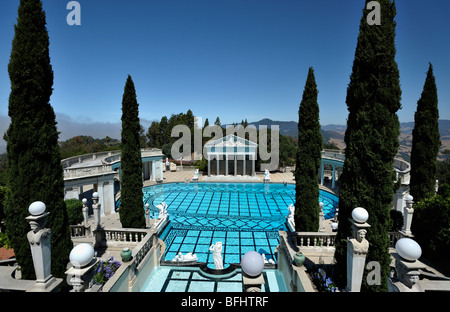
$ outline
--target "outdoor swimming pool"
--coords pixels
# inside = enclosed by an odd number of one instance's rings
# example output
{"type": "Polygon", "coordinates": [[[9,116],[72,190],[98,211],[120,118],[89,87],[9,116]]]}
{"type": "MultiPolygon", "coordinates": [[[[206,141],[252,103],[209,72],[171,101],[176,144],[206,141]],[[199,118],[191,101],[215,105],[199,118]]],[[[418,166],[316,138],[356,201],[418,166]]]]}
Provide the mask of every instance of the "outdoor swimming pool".
{"type": "MultiPolygon", "coordinates": [[[[160,238],[166,243],[165,260],[170,261],[180,252],[184,255],[189,252],[196,254],[199,262],[205,262],[211,268],[215,268],[210,246],[218,242],[222,242],[224,269],[232,263],[239,263],[243,255],[248,251],[254,250],[265,255],[267,261],[276,261],[274,254],[279,242],[278,230],[286,230],[286,217],[289,213],[287,207],[295,202],[295,185],[251,183],[171,183],[151,186],[144,188],[144,203],[148,203],[156,217],[158,213],[154,207],[164,201],[168,206],[167,211],[170,217],[169,226],[161,233],[160,238]]],[[[333,218],[335,209],[338,203],[338,197],[321,190],[319,200],[323,202],[325,219],[333,218]]]]}

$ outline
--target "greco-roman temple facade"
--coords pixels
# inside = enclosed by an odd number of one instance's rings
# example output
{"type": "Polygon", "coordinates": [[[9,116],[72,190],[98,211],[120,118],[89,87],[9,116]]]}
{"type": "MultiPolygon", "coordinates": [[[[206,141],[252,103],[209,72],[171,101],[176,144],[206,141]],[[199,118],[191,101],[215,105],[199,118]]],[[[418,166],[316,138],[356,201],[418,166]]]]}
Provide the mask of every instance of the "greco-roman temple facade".
{"type": "MultiPolygon", "coordinates": [[[[120,179],[120,163],[121,151],[109,151],[72,157],[62,160],[64,175],[65,199],[75,198],[77,199],[87,190],[98,193],[101,212],[102,215],[109,215],[115,213],[116,194],[120,187],[119,183],[120,179]]],[[[151,149],[141,149],[142,165],[142,173],[143,181],[162,181],[163,177],[163,155],[160,149],[153,148],[151,149]]],[[[87,196],[88,199],[92,196],[87,196]]]]}
{"type": "Polygon", "coordinates": [[[208,176],[215,175],[222,175],[226,176],[231,175],[235,176],[239,175],[244,176],[254,176],[256,173],[255,167],[256,161],[258,144],[237,136],[231,134],[219,139],[209,141],[203,146],[206,150],[206,158],[208,162],[208,176]]]}

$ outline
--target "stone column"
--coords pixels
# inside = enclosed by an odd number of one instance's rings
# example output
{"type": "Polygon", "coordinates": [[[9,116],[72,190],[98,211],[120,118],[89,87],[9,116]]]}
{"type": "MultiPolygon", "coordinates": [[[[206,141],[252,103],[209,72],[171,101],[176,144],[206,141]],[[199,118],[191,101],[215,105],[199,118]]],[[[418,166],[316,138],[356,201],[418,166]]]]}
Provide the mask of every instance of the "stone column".
{"type": "Polygon", "coordinates": [[[209,153],[207,157],[208,159],[208,177],[212,176],[211,175],[211,168],[210,159],[210,155],[209,153]]]}
{"type": "Polygon", "coordinates": [[[217,175],[219,175],[219,155],[216,155],[216,160],[217,168],[216,166],[217,171],[217,175]]]}
{"type": "Polygon", "coordinates": [[[255,154],[253,154],[252,157],[252,176],[255,176],[255,154]]]}
{"type": "Polygon", "coordinates": [[[237,174],[237,155],[234,155],[234,176],[238,175],[237,174]]]}
{"type": "Polygon", "coordinates": [[[243,176],[247,175],[246,174],[246,154],[244,154],[243,157],[243,176]]]}
{"type": "Polygon", "coordinates": [[[334,163],[332,166],[333,169],[332,174],[332,187],[334,190],[335,186],[335,181],[336,171],[334,163]]]}
{"type": "Polygon", "coordinates": [[[228,154],[225,154],[225,176],[228,176],[228,154]]]}
{"type": "Polygon", "coordinates": [[[347,291],[352,292],[360,292],[362,280],[364,270],[366,257],[369,247],[369,242],[364,238],[370,225],[366,222],[368,218],[368,213],[364,208],[358,207],[353,210],[352,215],[352,219],[350,219],[352,226],[353,236],[347,239],[347,291]]]}
{"type": "Polygon", "coordinates": [[[29,221],[31,229],[27,234],[27,238],[29,242],[36,276],[36,282],[32,289],[28,290],[34,292],[46,291],[51,291],[58,287],[62,280],[54,278],[51,273],[51,230],[48,228],[44,228],[47,220],[48,212],[45,212],[46,208],[45,204],[39,201],[35,201],[29,207],[29,211],[31,215],[25,218],[29,221]]]}
{"type": "Polygon", "coordinates": [[[410,194],[405,197],[406,202],[406,206],[403,213],[404,221],[403,229],[400,231],[407,236],[413,236],[411,230],[411,225],[414,211],[413,206],[414,203],[413,198],[410,194]]]}
{"type": "Polygon", "coordinates": [[[322,161],[321,166],[321,184],[323,187],[324,183],[324,164],[322,161]]]}

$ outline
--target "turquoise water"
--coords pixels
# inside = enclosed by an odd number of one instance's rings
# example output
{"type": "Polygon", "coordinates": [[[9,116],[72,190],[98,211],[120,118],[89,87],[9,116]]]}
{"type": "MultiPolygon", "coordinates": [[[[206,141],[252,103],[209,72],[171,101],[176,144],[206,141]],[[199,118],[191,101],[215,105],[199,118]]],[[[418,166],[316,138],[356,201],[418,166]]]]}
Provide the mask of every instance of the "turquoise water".
{"type": "MultiPolygon", "coordinates": [[[[216,276],[204,273],[198,268],[190,268],[188,267],[178,268],[167,266],[160,266],[153,270],[150,276],[142,288],[141,292],[243,292],[242,278],[242,274],[240,270],[236,270],[226,275],[216,276]]],[[[262,272],[265,282],[262,286],[262,292],[287,292],[284,280],[281,273],[273,269],[267,269],[262,272]]]]}
{"type": "MultiPolygon", "coordinates": [[[[167,210],[170,216],[170,224],[159,237],[166,243],[165,260],[170,261],[180,252],[184,255],[190,251],[198,256],[198,262],[206,262],[210,268],[214,268],[212,253],[209,249],[211,245],[220,241],[223,245],[223,254],[224,269],[232,263],[239,263],[242,256],[248,251],[255,250],[265,255],[266,259],[276,261],[274,254],[279,242],[278,230],[286,230],[286,217],[289,213],[287,207],[295,202],[295,185],[251,183],[172,183],[152,186],[144,188],[144,203],[149,203],[154,217],[158,216],[156,205],[165,202],[168,206],[167,210]]],[[[325,219],[333,218],[338,201],[337,197],[320,189],[319,201],[323,201],[325,219]]]]}

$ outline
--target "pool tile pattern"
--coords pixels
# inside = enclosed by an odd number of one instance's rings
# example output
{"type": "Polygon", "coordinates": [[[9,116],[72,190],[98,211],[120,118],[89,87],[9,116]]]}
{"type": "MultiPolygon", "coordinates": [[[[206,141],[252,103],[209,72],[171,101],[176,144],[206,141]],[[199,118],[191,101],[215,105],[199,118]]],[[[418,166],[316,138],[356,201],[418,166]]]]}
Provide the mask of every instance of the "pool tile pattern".
{"type": "MultiPolygon", "coordinates": [[[[154,207],[164,201],[167,204],[171,222],[169,227],[160,235],[166,245],[165,259],[170,261],[180,252],[184,254],[191,252],[196,254],[201,262],[206,262],[210,268],[214,268],[212,253],[209,249],[211,245],[221,241],[223,245],[223,259],[225,268],[231,263],[239,263],[243,255],[248,251],[255,250],[265,255],[267,260],[272,259],[276,261],[274,254],[276,247],[279,243],[278,231],[287,229],[285,224],[288,213],[287,207],[295,202],[295,185],[248,183],[171,183],[144,188],[144,203],[149,203],[152,211],[158,210],[154,207]]],[[[320,191],[320,199],[324,204],[325,220],[334,217],[334,210],[337,204],[337,196],[320,191]]]]}
{"type": "MultiPolygon", "coordinates": [[[[201,270],[194,268],[171,268],[166,266],[157,268],[152,274],[142,289],[143,292],[243,292],[242,277],[241,272],[238,270],[224,277],[218,277],[206,276],[201,270]]],[[[265,283],[262,287],[262,292],[279,291],[285,291],[284,289],[280,289],[278,285],[284,285],[278,281],[282,278],[275,270],[268,270],[262,272],[265,283]]]]}

